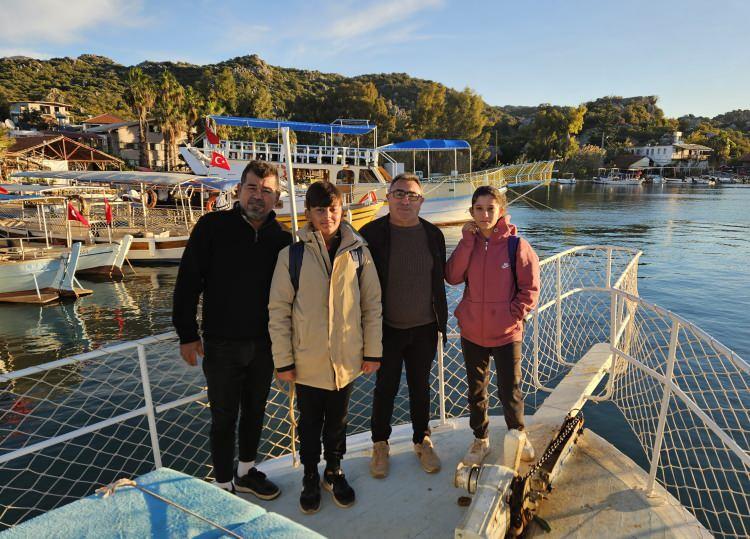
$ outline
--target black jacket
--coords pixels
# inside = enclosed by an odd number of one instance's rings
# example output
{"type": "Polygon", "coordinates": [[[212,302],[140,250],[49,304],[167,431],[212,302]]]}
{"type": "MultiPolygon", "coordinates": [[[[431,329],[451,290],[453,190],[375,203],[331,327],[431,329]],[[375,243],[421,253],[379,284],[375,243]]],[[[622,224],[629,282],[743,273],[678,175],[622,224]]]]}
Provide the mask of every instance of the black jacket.
{"type": "Polygon", "coordinates": [[[291,243],[291,234],[280,226],[273,211],[258,232],[243,218],[239,204],[230,210],[214,212],[203,215],[193,229],[181,260],[173,297],[173,322],[182,344],[199,340],[196,318],[199,296],[203,294],[202,319],[203,336],[210,339],[247,340],[262,338],[270,339],[268,331],[268,306],[270,286],[279,251],[291,243]]]}
{"type": "MultiPolygon", "coordinates": [[[[433,306],[435,311],[439,330],[445,340],[448,314],[444,277],[444,269],[446,261],[446,249],[444,236],[440,229],[424,219],[420,218],[428,237],[430,251],[434,259],[432,275],[433,306]]],[[[369,223],[360,229],[360,233],[366,240],[377,270],[381,286],[381,297],[385,303],[390,253],[390,229],[389,216],[387,215],[369,223]]],[[[385,304],[382,311],[385,312],[385,304]]]]}

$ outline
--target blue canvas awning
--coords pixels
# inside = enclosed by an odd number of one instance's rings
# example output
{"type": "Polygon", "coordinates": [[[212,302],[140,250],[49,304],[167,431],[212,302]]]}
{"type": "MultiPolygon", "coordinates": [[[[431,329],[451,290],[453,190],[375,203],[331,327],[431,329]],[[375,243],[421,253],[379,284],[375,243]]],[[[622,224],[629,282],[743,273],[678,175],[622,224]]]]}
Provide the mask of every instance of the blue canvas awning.
{"type": "Polygon", "coordinates": [[[389,144],[378,148],[381,151],[389,152],[410,151],[427,151],[450,150],[457,150],[470,149],[470,144],[464,140],[438,139],[417,139],[408,141],[389,144]]]}
{"type": "Polygon", "coordinates": [[[224,125],[238,127],[244,127],[268,129],[278,129],[282,127],[287,127],[292,130],[298,132],[311,132],[325,134],[365,135],[376,129],[376,125],[350,125],[334,123],[330,124],[301,122],[295,121],[279,120],[226,116],[211,115],[210,118],[215,121],[217,125],[224,125]]]}

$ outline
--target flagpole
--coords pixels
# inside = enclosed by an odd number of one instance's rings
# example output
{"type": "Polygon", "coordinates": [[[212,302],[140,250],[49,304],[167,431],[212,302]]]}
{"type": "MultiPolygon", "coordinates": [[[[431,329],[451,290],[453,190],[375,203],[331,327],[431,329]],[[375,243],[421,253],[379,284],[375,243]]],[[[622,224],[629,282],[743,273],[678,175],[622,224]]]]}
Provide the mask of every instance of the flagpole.
{"type": "Polygon", "coordinates": [[[298,228],[297,215],[296,198],[292,163],[289,136],[289,127],[282,127],[281,130],[286,167],[291,213],[292,232],[295,242],[297,239],[297,234],[298,228]]]}

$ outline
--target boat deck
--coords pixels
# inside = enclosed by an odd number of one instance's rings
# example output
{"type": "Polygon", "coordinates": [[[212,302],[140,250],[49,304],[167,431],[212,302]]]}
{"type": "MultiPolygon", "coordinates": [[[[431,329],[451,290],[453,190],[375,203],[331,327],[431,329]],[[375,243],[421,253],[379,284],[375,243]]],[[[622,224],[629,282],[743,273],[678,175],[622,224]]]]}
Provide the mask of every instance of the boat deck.
{"type": "MultiPolygon", "coordinates": [[[[369,432],[351,436],[343,468],[357,495],[357,503],[347,510],[335,506],[329,493],[324,490],[320,511],[313,515],[303,515],[298,506],[302,475],[302,468],[292,468],[289,456],[265,462],[259,467],[282,488],[281,498],[269,502],[259,501],[248,494],[246,499],[292,519],[328,537],[396,537],[425,538],[452,537],[466,510],[458,505],[458,498],[469,494],[453,486],[454,470],[472,440],[467,418],[461,418],[433,430],[433,440],[443,463],[442,471],[433,475],[423,472],[412,449],[410,424],[395,427],[391,439],[391,465],[389,477],[379,480],[371,478],[368,469],[371,445],[369,432]]],[[[632,461],[592,431],[586,430],[564,468],[549,499],[543,503],[539,514],[552,526],[552,533],[546,534],[539,528],[530,529],[530,536],[559,537],[600,537],[605,529],[607,537],[657,537],[710,536],[700,523],[674,498],[657,485],[656,496],[649,500],[642,491],[648,475],[632,461]]],[[[499,459],[506,428],[502,417],[491,417],[491,442],[493,449],[485,462],[499,459]]]]}

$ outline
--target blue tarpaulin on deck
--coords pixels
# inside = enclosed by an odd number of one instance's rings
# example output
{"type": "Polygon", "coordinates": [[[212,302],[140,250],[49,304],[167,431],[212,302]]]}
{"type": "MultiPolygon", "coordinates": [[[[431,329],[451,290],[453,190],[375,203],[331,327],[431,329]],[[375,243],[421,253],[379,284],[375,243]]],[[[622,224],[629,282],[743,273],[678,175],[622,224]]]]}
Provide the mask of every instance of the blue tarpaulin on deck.
{"type": "Polygon", "coordinates": [[[463,149],[470,149],[470,144],[464,140],[438,139],[418,139],[390,144],[377,148],[381,151],[389,152],[406,151],[444,150],[463,149]]]}
{"type": "Polygon", "coordinates": [[[312,123],[292,121],[226,116],[213,115],[209,117],[214,120],[217,125],[225,125],[237,127],[246,127],[268,129],[278,129],[282,127],[287,127],[294,131],[301,132],[311,132],[329,134],[366,135],[372,131],[377,127],[374,125],[350,125],[334,124],[312,123]]]}

